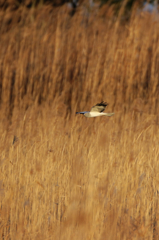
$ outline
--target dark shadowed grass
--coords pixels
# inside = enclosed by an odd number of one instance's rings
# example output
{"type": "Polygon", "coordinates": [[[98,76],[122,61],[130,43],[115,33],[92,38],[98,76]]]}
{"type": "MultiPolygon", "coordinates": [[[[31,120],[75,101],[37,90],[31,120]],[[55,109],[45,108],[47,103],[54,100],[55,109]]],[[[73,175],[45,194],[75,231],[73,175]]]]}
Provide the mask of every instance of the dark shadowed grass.
{"type": "Polygon", "coordinates": [[[98,8],[90,11],[86,6],[82,5],[78,8],[78,12],[71,18],[67,11],[67,6],[64,6],[55,10],[48,6],[29,10],[22,8],[20,13],[14,13],[13,20],[16,15],[21,13],[21,19],[15,24],[9,24],[5,23],[5,12],[3,15],[1,27],[2,38],[0,40],[1,47],[0,54],[0,74],[1,78],[0,97],[1,107],[5,106],[5,115],[12,115],[14,108],[25,110],[34,103],[40,104],[45,103],[51,105],[56,97],[60,97],[61,101],[66,105],[67,110],[67,114],[72,114],[78,108],[84,108],[88,102],[92,104],[97,101],[104,99],[111,103],[110,107],[114,109],[121,109],[121,103],[125,112],[130,108],[135,98],[142,98],[145,107],[147,105],[147,113],[157,114],[158,109],[158,46],[158,24],[157,16],[154,15],[132,12],[132,17],[130,21],[120,25],[118,21],[114,22],[110,17],[103,16],[98,8]]]}

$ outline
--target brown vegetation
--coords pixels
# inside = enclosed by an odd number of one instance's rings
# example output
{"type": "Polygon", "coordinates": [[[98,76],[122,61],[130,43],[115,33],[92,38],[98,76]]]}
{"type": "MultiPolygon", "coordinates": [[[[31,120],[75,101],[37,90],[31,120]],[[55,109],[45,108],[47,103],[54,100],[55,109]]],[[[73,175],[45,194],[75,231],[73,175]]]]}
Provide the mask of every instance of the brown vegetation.
{"type": "Polygon", "coordinates": [[[0,239],[97,239],[101,240],[108,239],[159,239],[158,188],[158,180],[159,156],[158,143],[159,139],[158,116],[159,100],[158,96],[159,76],[159,22],[157,16],[146,13],[137,13],[134,8],[129,22],[124,23],[113,17],[111,9],[104,6],[101,10],[97,7],[91,9],[84,2],[73,17],[69,14],[70,10],[67,5],[54,9],[48,6],[39,7],[35,9],[20,8],[9,16],[7,12],[0,12],[1,25],[0,31],[0,138],[0,239]],[[110,118],[105,117],[88,119],[82,116],[75,116],[75,111],[90,110],[91,106],[102,100],[109,102],[107,110],[116,112],[114,116],[110,118]]]}

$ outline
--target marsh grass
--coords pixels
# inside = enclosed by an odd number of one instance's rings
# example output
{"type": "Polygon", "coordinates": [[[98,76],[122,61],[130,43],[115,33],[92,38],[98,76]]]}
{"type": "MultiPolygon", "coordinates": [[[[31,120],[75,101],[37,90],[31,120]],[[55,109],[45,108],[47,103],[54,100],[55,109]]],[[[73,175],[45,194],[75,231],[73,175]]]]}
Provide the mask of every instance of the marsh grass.
{"type": "Polygon", "coordinates": [[[119,19],[115,21],[109,9],[88,9],[85,5],[81,5],[73,18],[68,13],[67,5],[54,10],[50,6],[28,10],[22,8],[12,16],[11,23],[6,22],[5,13],[1,13],[0,64],[0,105],[1,109],[0,126],[0,169],[1,173],[0,184],[0,233],[1,239],[134,239],[158,239],[159,232],[158,219],[158,183],[159,155],[158,144],[159,140],[158,117],[158,49],[159,23],[157,17],[153,14],[132,12],[130,22],[119,23],[119,19]],[[75,116],[76,110],[89,110],[96,102],[104,100],[110,103],[106,110],[115,112],[114,116],[110,118],[103,117],[92,119],[87,119],[82,116],[75,116]],[[12,21],[20,13],[20,21],[12,21]]]}

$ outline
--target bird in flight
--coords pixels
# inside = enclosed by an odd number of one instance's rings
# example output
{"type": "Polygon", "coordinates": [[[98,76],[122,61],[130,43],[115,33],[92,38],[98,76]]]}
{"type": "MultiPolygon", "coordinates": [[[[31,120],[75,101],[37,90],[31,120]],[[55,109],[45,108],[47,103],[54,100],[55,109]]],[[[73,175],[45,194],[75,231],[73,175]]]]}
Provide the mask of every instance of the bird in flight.
{"type": "Polygon", "coordinates": [[[78,114],[82,114],[86,117],[92,117],[105,116],[109,116],[109,117],[114,115],[114,113],[105,113],[103,112],[108,104],[107,103],[102,101],[101,103],[97,103],[96,105],[92,107],[90,111],[78,112],[75,113],[78,114]]]}

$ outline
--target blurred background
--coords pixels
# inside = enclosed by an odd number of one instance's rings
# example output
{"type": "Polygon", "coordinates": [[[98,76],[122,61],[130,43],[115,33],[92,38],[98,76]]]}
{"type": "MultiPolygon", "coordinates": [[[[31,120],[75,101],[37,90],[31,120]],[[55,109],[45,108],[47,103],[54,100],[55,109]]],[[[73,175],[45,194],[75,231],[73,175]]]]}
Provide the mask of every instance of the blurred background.
{"type": "Polygon", "coordinates": [[[159,140],[159,22],[158,1],[124,0],[103,0],[99,1],[87,0],[75,0],[71,1],[55,0],[6,0],[0,0],[0,7],[0,173],[0,239],[9,239],[107,239],[113,240],[122,239],[159,239],[158,185],[159,153],[158,145],[159,140]],[[89,111],[93,105],[102,101],[109,102],[105,112],[114,112],[115,116],[88,119],[80,115],[75,115],[76,111],[89,111]]]}
{"type": "Polygon", "coordinates": [[[71,2],[55,1],[18,1],[11,0],[7,1],[1,1],[0,19],[1,25],[0,31],[1,37],[0,42],[1,46],[0,53],[0,77],[0,105],[5,111],[4,115],[11,117],[15,109],[22,111],[26,109],[34,104],[41,105],[45,103],[49,106],[53,104],[54,100],[60,98],[60,101],[65,105],[66,115],[70,115],[76,111],[76,108],[81,109],[86,106],[89,108],[93,104],[99,101],[104,100],[109,102],[112,109],[126,111],[132,107],[135,99],[140,98],[143,104],[141,110],[151,114],[156,114],[158,107],[158,7],[157,2],[129,1],[75,1],[71,2]]]}

